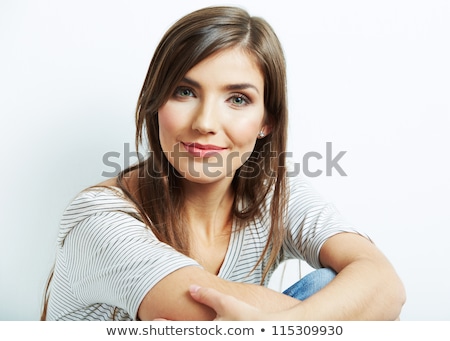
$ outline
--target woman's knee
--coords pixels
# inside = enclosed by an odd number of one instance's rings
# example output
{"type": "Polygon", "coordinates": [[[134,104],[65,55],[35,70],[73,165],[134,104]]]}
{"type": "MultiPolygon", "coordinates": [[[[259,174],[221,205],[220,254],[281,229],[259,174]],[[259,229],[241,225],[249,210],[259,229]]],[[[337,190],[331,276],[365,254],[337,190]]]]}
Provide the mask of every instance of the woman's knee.
{"type": "Polygon", "coordinates": [[[336,275],[334,271],[328,268],[322,268],[311,272],[302,278],[297,282],[283,292],[285,294],[300,300],[304,300],[319,291],[334,279],[336,275]]]}

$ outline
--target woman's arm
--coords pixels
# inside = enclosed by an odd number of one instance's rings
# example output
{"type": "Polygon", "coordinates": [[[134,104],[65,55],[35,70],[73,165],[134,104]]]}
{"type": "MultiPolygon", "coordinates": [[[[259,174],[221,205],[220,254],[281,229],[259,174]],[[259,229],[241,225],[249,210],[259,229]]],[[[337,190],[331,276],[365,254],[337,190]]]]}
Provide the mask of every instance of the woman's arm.
{"type": "Polygon", "coordinates": [[[280,317],[284,319],[297,318],[309,320],[394,320],[398,318],[406,298],[405,291],[402,283],[391,264],[375,245],[365,238],[359,235],[351,233],[341,233],[330,238],[323,246],[320,252],[320,261],[324,267],[330,267],[338,273],[335,279],[323,289],[297,306],[282,313],[280,317]]]}
{"type": "Polygon", "coordinates": [[[232,282],[224,280],[198,267],[188,266],[175,271],[170,274],[157,283],[147,294],[140,305],[138,312],[138,317],[142,320],[166,319],[169,320],[212,320],[216,318],[216,312],[209,307],[194,300],[189,293],[189,289],[194,283],[203,287],[209,287],[236,298],[253,306],[266,313],[276,311],[285,310],[297,304],[298,300],[259,285],[232,282]]]}
{"type": "Polygon", "coordinates": [[[404,288],[394,269],[385,257],[370,241],[356,234],[348,233],[341,233],[330,238],[323,246],[320,253],[320,259],[323,265],[334,269],[338,274],[332,282],[316,294],[292,307],[285,310],[268,314],[232,297],[224,295],[215,289],[191,287],[191,294],[194,299],[215,309],[218,314],[218,319],[227,320],[366,320],[394,320],[398,318],[402,307],[405,301],[405,293],[404,288]]]}

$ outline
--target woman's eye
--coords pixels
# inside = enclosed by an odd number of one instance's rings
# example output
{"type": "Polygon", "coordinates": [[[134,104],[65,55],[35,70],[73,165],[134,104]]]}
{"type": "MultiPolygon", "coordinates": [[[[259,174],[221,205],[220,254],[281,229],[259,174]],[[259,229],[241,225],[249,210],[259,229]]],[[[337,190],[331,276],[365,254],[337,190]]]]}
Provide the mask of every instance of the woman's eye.
{"type": "Polygon", "coordinates": [[[183,97],[193,97],[194,95],[194,94],[191,89],[187,88],[180,87],[176,89],[175,94],[176,96],[183,97]]]}
{"type": "Polygon", "coordinates": [[[249,99],[244,95],[240,94],[239,95],[235,95],[230,98],[231,103],[234,105],[239,106],[243,106],[248,104],[250,103],[249,99]]]}

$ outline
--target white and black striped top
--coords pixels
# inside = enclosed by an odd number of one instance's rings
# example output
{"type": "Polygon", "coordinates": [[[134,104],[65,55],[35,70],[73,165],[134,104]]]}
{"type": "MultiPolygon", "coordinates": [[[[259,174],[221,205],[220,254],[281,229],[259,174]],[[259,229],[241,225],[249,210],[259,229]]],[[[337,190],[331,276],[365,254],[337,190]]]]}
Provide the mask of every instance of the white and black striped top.
{"type": "MultiPolygon", "coordinates": [[[[137,213],[133,205],[122,196],[120,190],[107,188],[94,188],[80,193],[66,209],[62,218],[57,244],[57,253],[53,279],[51,284],[47,315],[47,320],[110,320],[114,318],[120,320],[135,320],[140,303],[149,290],[159,281],[173,271],[186,266],[201,266],[193,260],[179,253],[169,246],[160,242],[146,226],[132,215],[137,213]]],[[[303,178],[289,178],[288,220],[287,225],[288,232],[278,261],[291,258],[303,259],[316,268],[320,267],[319,252],[322,245],[331,236],[341,232],[358,232],[343,220],[332,204],[325,202],[303,178]]],[[[251,273],[266,244],[270,225],[270,218],[268,209],[262,217],[244,229],[232,234],[224,261],[218,276],[231,281],[259,284],[267,258],[251,273]]],[[[271,198],[267,197],[267,206],[271,198]]]]}

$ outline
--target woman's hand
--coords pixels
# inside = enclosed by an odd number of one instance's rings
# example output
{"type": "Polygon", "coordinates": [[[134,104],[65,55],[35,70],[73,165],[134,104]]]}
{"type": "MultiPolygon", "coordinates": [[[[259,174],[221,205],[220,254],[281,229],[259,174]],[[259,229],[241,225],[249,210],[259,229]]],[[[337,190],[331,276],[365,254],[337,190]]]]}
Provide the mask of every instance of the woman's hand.
{"type": "Polygon", "coordinates": [[[215,311],[217,315],[215,319],[217,321],[232,321],[245,320],[250,321],[267,319],[266,314],[254,307],[229,295],[224,294],[214,289],[201,287],[192,284],[189,289],[191,295],[194,300],[211,308],[215,311]]]}

